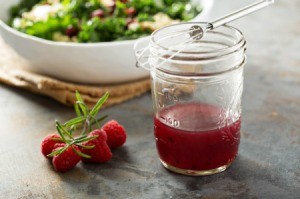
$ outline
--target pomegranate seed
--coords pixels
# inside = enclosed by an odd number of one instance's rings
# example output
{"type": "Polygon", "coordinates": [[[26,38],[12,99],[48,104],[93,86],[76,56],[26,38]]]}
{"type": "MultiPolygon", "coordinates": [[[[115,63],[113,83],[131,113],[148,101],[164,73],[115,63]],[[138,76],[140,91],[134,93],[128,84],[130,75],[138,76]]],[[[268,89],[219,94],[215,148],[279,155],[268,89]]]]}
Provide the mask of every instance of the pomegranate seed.
{"type": "Polygon", "coordinates": [[[136,8],[131,7],[127,9],[126,8],[125,13],[130,16],[134,15],[136,10],[134,9],[136,8]]]}
{"type": "Polygon", "coordinates": [[[126,21],[126,25],[127,27],[136,20],[132,19],[134,18],[127,18],[126,21]]]}
{"type": "Polygon", "coordinates": [[[98,10],[94,10],[91,14],[91,17],[96,17],[103,18],[105,14],[103,10],[101,9],[96,9],[98,10]]]}
{"type": "Polygon", "coordinates": [[[78,34],[79,30],[75,27],[71,25],[69,26],[68,26],[65,32],[66,35],[70,37],[76,36],[78,34]]]}

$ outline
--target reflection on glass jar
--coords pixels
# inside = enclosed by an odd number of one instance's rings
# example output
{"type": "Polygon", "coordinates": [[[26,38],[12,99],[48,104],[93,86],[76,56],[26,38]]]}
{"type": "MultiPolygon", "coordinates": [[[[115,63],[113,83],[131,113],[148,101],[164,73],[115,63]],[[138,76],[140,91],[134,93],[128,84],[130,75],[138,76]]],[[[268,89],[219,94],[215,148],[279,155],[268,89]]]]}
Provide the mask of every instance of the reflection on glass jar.
{"type": "Polygon", "coordinates": [[[229,26],[223,26],[215,30],[207,32],[202,39],[187,43],[182,52],[174,54],[179,49],[173,48],[179,42],[175,39],[171,39],[167,42],[162,43],[160,39],[174,32],[188,30],[194,23],[186,23],[163,28],[152,34],[149,48],[150,54],[148,59],[151,73],[153,102],[155,114],[154,123],[154,132],[158,153],[163,166],[175,172],[190,175],[208,175],[223,171],[230,165],[237,155],[240,138],[241,114],[241,99],[243,88],[243,67],[245,63],[245,41],[241,32],[229,26]]]}

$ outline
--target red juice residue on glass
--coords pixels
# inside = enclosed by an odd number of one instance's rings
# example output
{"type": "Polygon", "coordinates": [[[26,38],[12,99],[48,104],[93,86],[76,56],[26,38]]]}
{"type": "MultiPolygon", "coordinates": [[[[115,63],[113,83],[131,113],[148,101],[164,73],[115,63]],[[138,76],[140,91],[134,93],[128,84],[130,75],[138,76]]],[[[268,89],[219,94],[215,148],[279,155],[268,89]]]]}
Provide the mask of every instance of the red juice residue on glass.
{"type": "Polygon", "coordinates": [[[161,110],[156,116],[154,120],[156,144],[160,159],[169,165],[182,169],[193,170],[208,170],[215,169],[222,166],[230,164],[234,159],[237,154],[240,137],[240,132],[241,120],[239,119],[226,125],[227,122],[220,123],[220,113],[221,109],[211,105],[198,103],[189,103],[187,104],[178,104],[161,110]]]}

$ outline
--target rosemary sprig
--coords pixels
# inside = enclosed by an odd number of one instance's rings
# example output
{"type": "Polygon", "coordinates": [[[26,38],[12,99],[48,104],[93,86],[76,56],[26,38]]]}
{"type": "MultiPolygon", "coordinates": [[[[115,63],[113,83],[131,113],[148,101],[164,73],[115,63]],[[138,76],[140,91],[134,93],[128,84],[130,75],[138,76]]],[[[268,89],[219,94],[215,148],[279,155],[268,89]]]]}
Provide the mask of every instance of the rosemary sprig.
{"type": "Polygon", "coordinates": [[[82,157],[89,158],[90,158],[90,156],[81,152],[81,151],[75,148],[74,145],[84,148],[89,149],[91,149],[95,147],[94,145],[90,146],[85,146],[81,144],[84,142],[86,142],[97,138],[99,136],[89,136],[91,137],[86,136],[86,135],[74,138],[69,131],[65,128],[57,121],[56,122],[56,127],[58,132],[60,136],[62,141],[66,144],[64,147],[54,151],[48,155],[46,156],[51,157],[62,153],[70,147],[72,147],[72,150],[78,155],[82,157]]]}
{"type": "Polygon", "coordinates": [[[74,152],[81,157],[90,158],[90,156],[81,152],[80,150],[73,146],[76,146],[87,149],[91,149],[95,147],[94,145],[90,146],[86,146],[81,143],[83,143],[97,138],[99,136],[92,136],[88,137],[87,134],[92,131],[93,124],[100,128],[100,122],[107,118],[107,114],[96,119],[96,117],[102,106],[105,103],[109,96],[108,91],[100,98],[92,109],[89,109],[83,100],[79,92],[76,90],[76,102],[74,106],[77,117],[72,119],[68,121],[61,125],[58,121],[55,121],[57,131],[61,138],[58,140],[65,143],[65,146],[54,151],[47,156],[52,157],[60,154],[67,150],[70,146],[74,152]],[[83,128],[80,136],[75,138],[72,133],[79,128],[83,128]]]}
{"type": "Polygon", "coordinates": [[[108,116],[103,116],[99,118],[96,118],[96,116],[100,110],[102,106],[107,100],[109,96],[109,93],[107,92],[100,98],[92,109],[89,109],[88,107],[83,100],[79,92],[77,90],[76,93],[76,101],[74,107],[77,117],[70,120],[62,125],[72,131],[78,129],[78,128],[82,128],[82,135],[86,135],[88,133],[92,131],[92,126],[96,124],[98,129],[99,127],[100,129],[100,122],[106,118],[108,116]]]}

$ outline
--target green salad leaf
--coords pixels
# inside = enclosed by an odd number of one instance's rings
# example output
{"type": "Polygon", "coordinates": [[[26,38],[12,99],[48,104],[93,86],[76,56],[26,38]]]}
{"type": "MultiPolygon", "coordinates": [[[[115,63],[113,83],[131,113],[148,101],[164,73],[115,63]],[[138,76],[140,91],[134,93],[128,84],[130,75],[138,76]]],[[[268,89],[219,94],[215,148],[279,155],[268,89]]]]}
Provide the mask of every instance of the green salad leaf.
{"type": "Polygon", "coordinates": [[[134,39],[151,34],[154,30],[151,26],[147,26],[143,23],[159,23],[159,20],[155,22],[155,15],[159,13],[163,13],[169,17],[170,21],[174,20],[187,21],[193,18],[201,12],[201,6],[191,4],[189,0],[112,0],[108,1],[98,0],[22,0],[21,2],[10,9],[10,17],[8,24],[14,28],[24,33],[49,40],[75,42],[87,43],[88,42],[98,42],[122,40],[134,39]]]}

